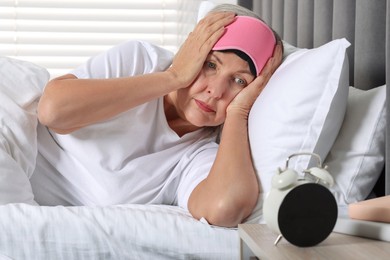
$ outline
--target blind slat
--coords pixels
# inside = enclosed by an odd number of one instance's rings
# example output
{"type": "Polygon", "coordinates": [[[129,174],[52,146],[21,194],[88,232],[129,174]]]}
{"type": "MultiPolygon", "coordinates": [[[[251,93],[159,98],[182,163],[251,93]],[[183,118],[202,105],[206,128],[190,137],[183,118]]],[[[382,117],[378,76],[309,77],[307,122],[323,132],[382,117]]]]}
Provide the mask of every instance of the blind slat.
{"type": "MultiPolygon", "coordinates": [[[[23,33],[17,33],[17,43],[14,45],[26,43],[41,44],[75,44],[86,45],[105,44],[111,44],[114,42],[120,42],[127,39],[152,40],[160,40],[161,42],[165,42],[165,40],[171,40],[177,36],[173,34],[167,34],[163,36],[157,32],[144,34],[140,33],[113,33],[109,34],[99,33],[61,33],[49,32],[51,33],[43,32],[25,32],[23,33]]],[[[3,43],[15,43],[15,33],[11,32],[5,32],[0,35],[0,41],[3,43]]]]}
{"type": "Polygon", "coordinates": [[[103,0],[38,0],[17,0],[17,4],[15,0],[2,0],[1,5],[3,6],[12,7],[16,5],[16,4],[21,7],[33,7],[68,8],[82,8],[90,10],[95,9],[110,9],[114,8],[123,9],[141,9],[145,10],[148,9],[157,9],[161,7],[173,9],[177,8],[179,1],[175,0],[149,0],[145,1],[135,0],[109,0],[111,1],[103,0]]]}
{"type": "Polygon", "coordinates": [[[164,21],[176,21],[177,17],[177,10],[173,9],[164,9],[163,11],[160,9],[153,10],[135,9],[95,9],[87,13],[85,9],[63,8],[42,8],[2,7],[0,10],[0,15],[1,19],[35,20],[43,21],[47,20],[74,21],[148,21],[160,21],[164,18],[164,21]]]}
{"type": "Polygon", "coordinates": [[[128,32],[151,33],[170,33],[175,34],[177,31],[177,24],[174,22],[167,22],[163,23],[159,22],[131,22],[127,23],[119,22],[67,22],[67,23],[52,21],[49,23],[45,21],[23,21],[3,20],[0,26],[0,31],[17,31],[18,33],[29,32],[90,32],[111,33],[128,32]]]}

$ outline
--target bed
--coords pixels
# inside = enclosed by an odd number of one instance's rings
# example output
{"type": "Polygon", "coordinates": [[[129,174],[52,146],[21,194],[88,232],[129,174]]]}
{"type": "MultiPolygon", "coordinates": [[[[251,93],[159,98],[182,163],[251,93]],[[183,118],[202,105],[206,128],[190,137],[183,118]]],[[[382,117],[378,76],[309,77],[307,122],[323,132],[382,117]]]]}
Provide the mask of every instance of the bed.
{"type": "MultiPolygon", "coordinates": [[[[332,190],[342,215],[348,204],[373,197],[390,195],[390,171],[384,165],[390,163],[388,138],[390,131],[386,131],[389,108],[387,104],[390,56],[390,0],[377,0],[374,5],[370,0],[321,1],[301,0],[263,0],[259,1],[238,1],[241,5],[253,9],[282,36],[285,46],[284,61],[254,106],[250,115],[249,128],[253,158],[263,189],[263,198],[269,190],[270,178],[277,167],[283,166],[287,156],[298,151],[315,152],[321,156],[335,179],[336,184],[332,190]]],[[[211,226],[204,220],[196,220],[186,211],[175,206],[165,205],[122,205],[87,207],[42,206],[19,203],[0,205],[0,259],[239,259],[239,237],[236,229],[211,226]]],[[[0,201],[4,201],[8,193],[20,198],[27,198],[32,195],[28,179],[34,164],[23,159],[23,153],[36,154],[35,132],[12,132],[14,124],[21,123],[28,128],[36,126],[35,108],[40,94],[49,76],[45,69],[31,63],[0,56],[1,152],[0,201]],[[15,174],[21,171],[20,166],[25,174],[15,174]]],[[[301,170],[309,167],[314,163],[309,157],[303,157],[291,163],[291,167],[301,170]]],[[[262,199],[246,223],[262,223],[262,199]]],[[[203,2],[199,14],[208,10],[213,3],[203,2]]]]}

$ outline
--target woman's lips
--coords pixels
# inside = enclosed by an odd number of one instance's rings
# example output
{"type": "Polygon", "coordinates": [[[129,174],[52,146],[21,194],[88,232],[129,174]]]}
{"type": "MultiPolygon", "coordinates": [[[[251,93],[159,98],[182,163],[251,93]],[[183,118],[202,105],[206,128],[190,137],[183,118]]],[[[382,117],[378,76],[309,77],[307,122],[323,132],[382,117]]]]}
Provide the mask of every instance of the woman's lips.
{"type": "Polygon", "coordinates": [[[199,100],[195,99],[195,103],[197,104],[200,109],[206,112],[215,112],[214,110],[205,103],[199,100]]]}

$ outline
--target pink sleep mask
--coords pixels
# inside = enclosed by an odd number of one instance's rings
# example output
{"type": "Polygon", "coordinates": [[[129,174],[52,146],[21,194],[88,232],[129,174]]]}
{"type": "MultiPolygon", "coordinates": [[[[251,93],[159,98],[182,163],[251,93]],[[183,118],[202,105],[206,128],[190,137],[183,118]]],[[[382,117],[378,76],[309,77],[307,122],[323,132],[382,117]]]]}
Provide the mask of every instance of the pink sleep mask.
{"type": "Polygon", "coordinates": [[[228,25],[224,34],[217,42],[211,50],[238,50],[243,52],[250,57],[255,66],[257,75],[259,75],[269,58],[272,56],[276,41],[273,31],[263,22],[256,18],[245,16],[237,16],[234,22],[228,25]]]}

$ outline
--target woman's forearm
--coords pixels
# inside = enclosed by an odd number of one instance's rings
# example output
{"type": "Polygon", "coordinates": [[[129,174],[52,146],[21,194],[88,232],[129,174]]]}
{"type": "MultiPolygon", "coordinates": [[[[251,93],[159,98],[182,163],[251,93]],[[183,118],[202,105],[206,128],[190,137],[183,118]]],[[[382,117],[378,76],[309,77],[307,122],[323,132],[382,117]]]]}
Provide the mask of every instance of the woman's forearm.
{"type": "Polygon", "coordinates": [[[204,217],[212,224],[224,226],[235,226],[248,216],[252,211],[256,204],[259,192],[259,185],[252,162],[248,138],[247,117],[244,112],[242,115],[235,112],[227,116],[223,130],[221,140],[216,159],[209,175],[203,182],[198,185],[191,195],[189,204],[189,208],[192,214],[198,218],[204,217]]]}
{"type": "Polygon", "coordinates": [[[78,79],[74,76],[70,74],[50,81],[46,87],[38,106],[38,114],[40,122],[60,133],[67,133],[88,125],[107,119],[136,106],[166,94],[181,87],[169,71],[133,77],[107,79],[78,79]]]}

